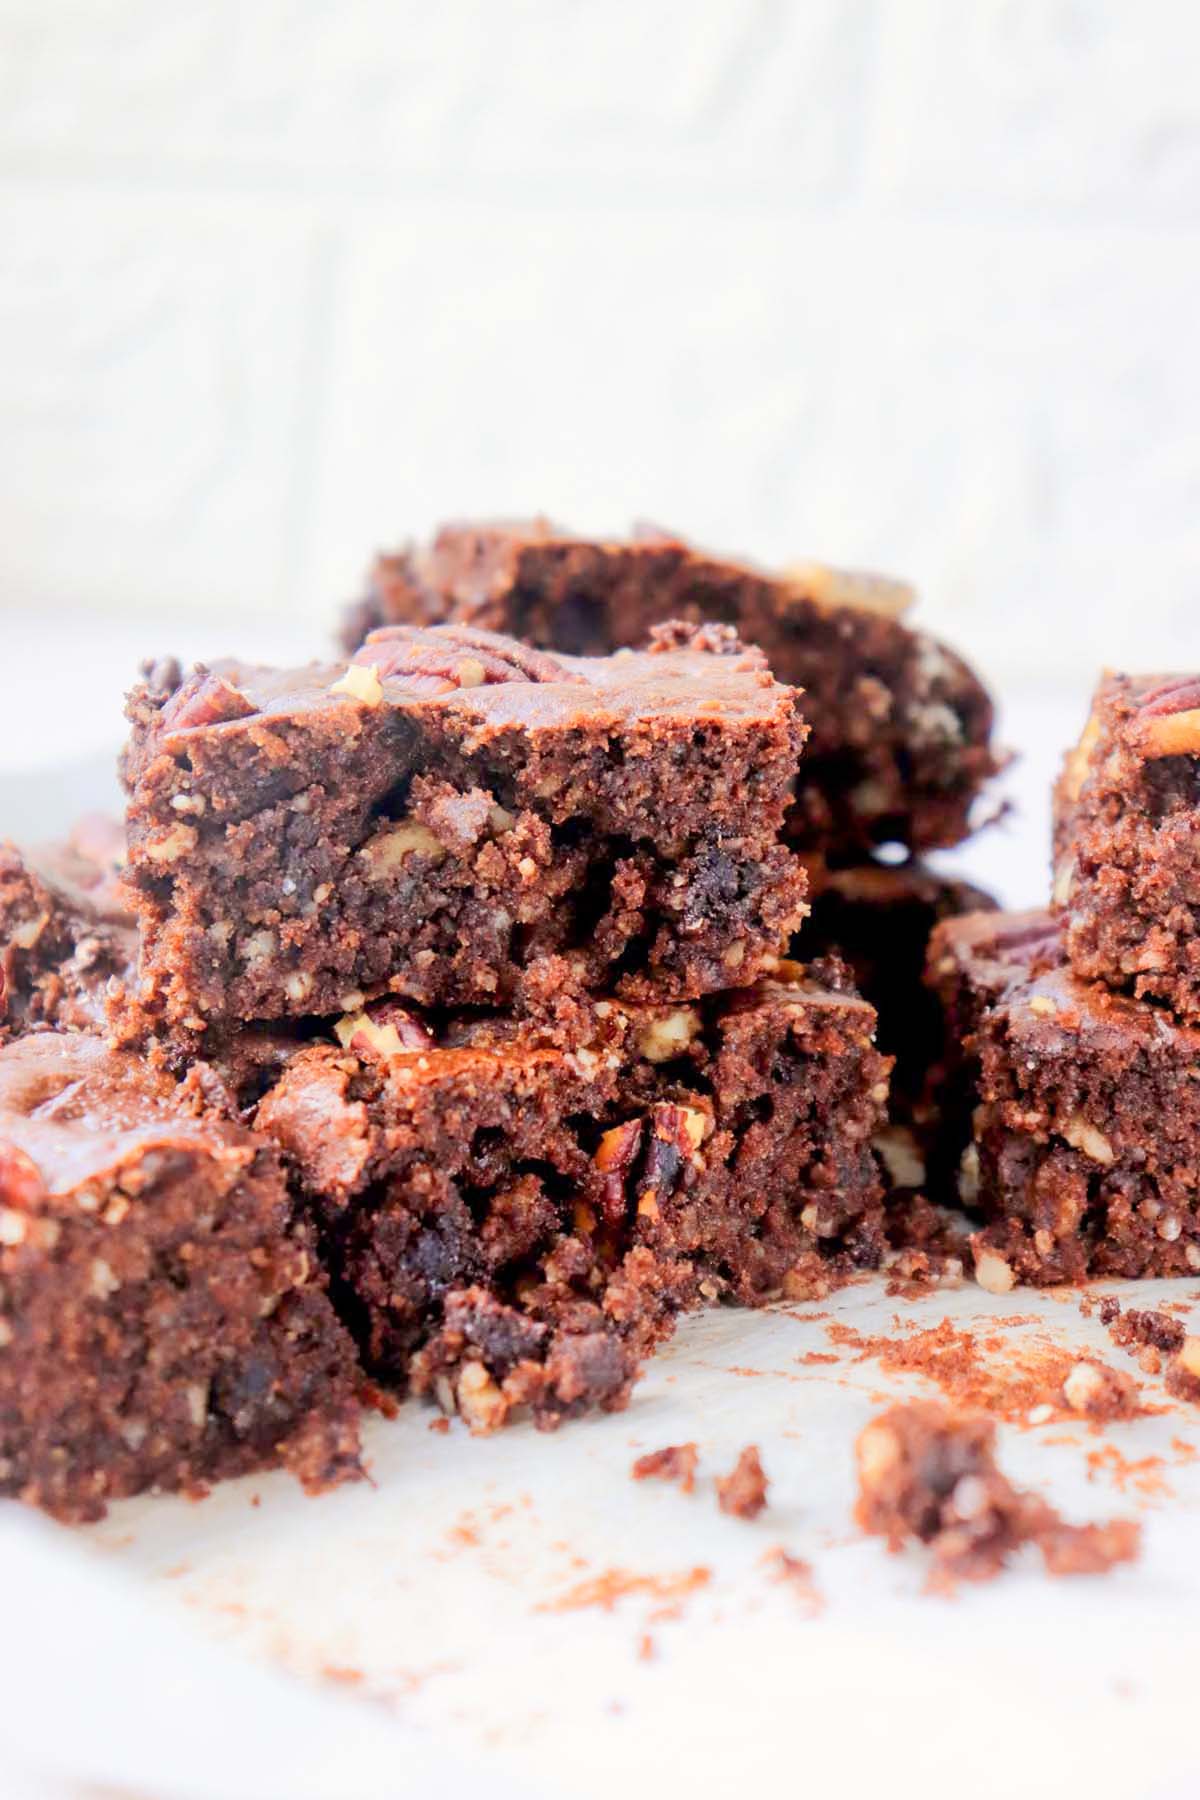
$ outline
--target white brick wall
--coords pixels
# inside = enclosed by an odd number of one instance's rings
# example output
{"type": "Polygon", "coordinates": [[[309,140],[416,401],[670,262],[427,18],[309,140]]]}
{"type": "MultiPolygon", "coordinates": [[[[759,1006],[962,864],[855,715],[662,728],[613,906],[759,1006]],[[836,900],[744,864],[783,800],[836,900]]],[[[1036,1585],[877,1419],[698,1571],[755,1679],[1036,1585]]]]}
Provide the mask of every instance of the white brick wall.
{"type": "Polygon", "coordinates": [[[449,513],[545,510],[585,527],[619,529],[640,515],[767,559],[811,555],[891,566],[920,582],[927,616],[1006,679],[1076,670],[1080,660],[1175,664],[1200,658],[1200,15],[1189,0],[483,0],[211,0],[0,0],[0,419],[7,467],[0,491],[0,590],[5,605],[237,609],[319,617],[353,586],[370,549],[449,513]]]}

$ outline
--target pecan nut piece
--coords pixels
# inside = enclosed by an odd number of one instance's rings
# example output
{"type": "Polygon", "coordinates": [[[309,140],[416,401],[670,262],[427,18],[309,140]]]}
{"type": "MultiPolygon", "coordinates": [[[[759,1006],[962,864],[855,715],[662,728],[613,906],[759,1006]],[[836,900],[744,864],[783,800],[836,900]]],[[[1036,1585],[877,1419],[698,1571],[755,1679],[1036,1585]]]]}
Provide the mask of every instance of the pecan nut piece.
{"type": "Polygon", "coordinates": [[[581,682],[583,678],[550,656],[497,634],[458,625],[434,627],[389,626],[371,632],[351,662],[374,667],[380,680],[398,684],[414,695],[431,697],[461,689],[512,682],[581,682]]]}
{"type": "Polygon", "coordinates": [[[368,1010],[343,1016],[335,1025],[335,1033],[343,1048],[360,1057],[389,1057],[408,1051],[419,1051],[434,1048],[436,1039],[419,1016],[397,1000],[385,999],[373,1004],[368,1010]]]}
{"type": "Polygon", "coordinates": [[[1170,756],[1200,754],[1200,675],[1180,675],[1165,680],[1145,690],[1138,699],[1137,741],[1144,755],[1156,759],[1170,756]]]}
{"type": "Polygon", "coordinates": [[[177,690],[163,708],[162,722],[169,730],[180,730],[236,720],[253,714],[257,709],[245,694],[224,677],[197,665],[191,676],[177,690]]]}
{"type": "Polygon", "coordinates": [[[601,1136],[594,1158],[595,1166],[603,1178],[600,1199],[601,1208],[607,1222],[615,1224],[624,1218],[626,1207],[626,1183],[640,1148],[645,1127],[645,1119],[635,1118],[610,1129],[601,1136]]]}

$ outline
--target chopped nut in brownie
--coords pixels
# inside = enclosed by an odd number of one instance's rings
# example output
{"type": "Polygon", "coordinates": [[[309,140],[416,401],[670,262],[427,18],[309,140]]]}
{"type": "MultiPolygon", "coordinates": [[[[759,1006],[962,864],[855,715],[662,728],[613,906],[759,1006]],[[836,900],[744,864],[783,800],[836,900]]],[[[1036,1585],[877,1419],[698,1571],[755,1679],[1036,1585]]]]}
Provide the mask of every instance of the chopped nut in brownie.
{"type": "Polygon", "coordinates": [[[678,1483],[684,1493],[694,1492],[696,1470],[699,1458],[696,1443],[690,1442],[681,1445],[669,1446],[642,1456],[634,1462],[631,1473],[635,1480],[660,1479],[678,1483]]]}
{"type": "Polygon", "coordinates": [[[1071,1526],[1041,1497],[1014,1488],[994,1463],[995,1426],[991,1421],[957,1415],[932,1402],[895,1406],[869,1423],[856,1443],[859,1495],[855,1515],[864,1532],[885,1537],[894,1553],[915,1537],[933,1552],[930,1588],[946,1590],[958,1579],[992,1579],[1023,1544],[1036,1544],[1050,1574],[1098,1573],[1138,1555],[1141,1531],[1136,1523],[1120,1520],[1101,1525],[1071,1526]]]}
{"type": "Polygon", "coordinates": [[[762,1466],[758,1449],[752,1445],[744,1448],[731,1472],[726,1476],[717,1478],[716,1485],[720,1510],[732,1516],[749,1520],[756,1518],[766,1507],[769,1483],[762,1466]]]}
{"type": "Polygon", "coordinates": [[[811,563],[774,574],[707,554],[662,531],[642,528],[626,541],[587,541],[540,519],[520,524],[447,524],[427,548],[412,547],[377,559],[367,595],[346,615],[342,642],[354,650],[369,630],[395,620],[424,626],[446,620],[507,633],[556,652],[594,656],[645,643],[653,627],[669,627],[666,642],[679,642],[687,626],[731,627],[744,642],[761,647],[778,678],[802,689],[813,741],[799,773],[790,827],[795,843],[845,857],[894,840],[918,849],[955,843],[967,834],[970,805],[999,764],[990,746],[992,704],[972,670],[947,648],[908,626],[901,617],[913,596],[906,584],[811,563]]]}

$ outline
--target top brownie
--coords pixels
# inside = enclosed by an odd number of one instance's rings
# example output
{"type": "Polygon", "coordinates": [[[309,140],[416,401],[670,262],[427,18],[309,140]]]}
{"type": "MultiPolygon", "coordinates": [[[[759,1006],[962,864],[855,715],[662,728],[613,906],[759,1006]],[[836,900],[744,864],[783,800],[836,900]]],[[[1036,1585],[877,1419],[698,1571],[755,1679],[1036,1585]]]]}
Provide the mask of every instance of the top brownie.
{"type": "Polygon", "coordinates": [[[1068,757],[1055,794],[1055,908],[1064,916],[1066,953],[1078,976],[1164,1003],[1186,1022],[1200,1022],[1200,675],[1136,676],[1108,673],[1101,682],[1081,741],[1068,757]]]}
{"type": "Polygon", "coordinates": [[[970,804],[999,765],[989,745],[994,709],[979,680],[959,657],[900,619],[912,593],[903,583],[810,565],[775,575],[706,554],[667,534],[643,530],[628,541],[588,541],[539,520],[527,523],[446,525],[428,548],[411,548],[377,559],[366,596],[347,610],[342,638],[353,649],[368,630],[392,620],[428,624],[449,620],[508,633],[550,650],[590,656],[646,642],[652,628],[671,620],[732,624],[742,639],[762,647],[778,679],[801,687],[812,739],[797,784],[789,831],[800,848],[842,855],[894,840],[918,850],[954,844],[967,835],[970,804]]]}
{"type": "Polygon", "coordinates": [[[753,980],[783,949],[805,912],[803,866],[779,839],[805,731],[796,693],[774,681],[758,656],[722,637],[719,652],[685,647],[591,659],[549,656],[489,633],[461,627],[377,631],[346,665],[283,671],[224,663],[180,679],[177,667],[152,672],[130,699],[128,874],[143,932],[135,1013],[177,1042],[223,1023],[354,1010],[366,996],[391,990],[425,1004],[518,1004],[552,988],[607,989],[629,998],[688,997],[753,980]]]}

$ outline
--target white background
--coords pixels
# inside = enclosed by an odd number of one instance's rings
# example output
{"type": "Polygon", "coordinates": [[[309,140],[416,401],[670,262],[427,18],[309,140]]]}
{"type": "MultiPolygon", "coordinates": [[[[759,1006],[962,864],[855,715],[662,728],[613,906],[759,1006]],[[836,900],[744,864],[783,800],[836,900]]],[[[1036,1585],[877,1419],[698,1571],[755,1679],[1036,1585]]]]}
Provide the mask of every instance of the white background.
{"type": "Polygon", "coordinates": [[[578,527],[618,530],[638,515],[766,560],[811,556],[893,568],[921,585],[925,619],[974,654],[1002,686],[1109,662],[1148,665],[1196,661],[1200,584],[1200,7],[1176,0],[369,0],[0,0],[0,606],[10,610],[7,657],[32,611],[155,614],[144,648],[166,648],[174,616],[210,612],[211,650],[237,649],[235,624],[255,614],[317,627],[356,582],[370,551],[449,514],[547,511],[578,527]]]}

